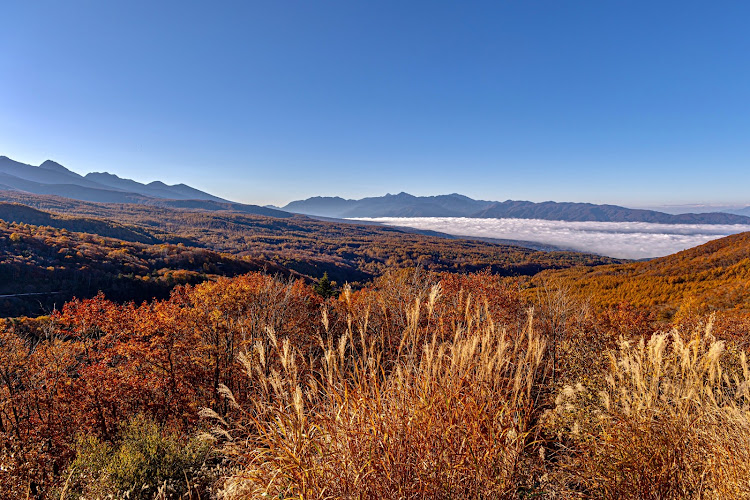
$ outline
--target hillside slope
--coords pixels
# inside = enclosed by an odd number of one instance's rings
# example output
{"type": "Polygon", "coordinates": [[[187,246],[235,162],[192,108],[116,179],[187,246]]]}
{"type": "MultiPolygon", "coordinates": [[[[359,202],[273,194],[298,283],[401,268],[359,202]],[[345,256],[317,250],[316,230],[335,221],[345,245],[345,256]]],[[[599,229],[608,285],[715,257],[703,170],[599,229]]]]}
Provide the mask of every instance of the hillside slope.
{"type": "Polygon", "coordinates": [[[48,226],[54,228],[86,233],[95,234],[106,237],[116,238],[126,241],[152,244],[160,242],[157,238],[137,226],[122,224],[115,222],[91,218],[58,215],[36,209],[17,203],[0,202],[0,219],[13,223],[31,224],[38,226],[48,226]]]}
{"type": "Polygon", "coordinates": [[[559,282],[581,297],[589,297],[596,305],[607,306],[628,302],[636,306],[655,307],[663,319],[670,319],[675,313],[705,312],[724,309],[750,310],[750,231],[715,240],[690,249],[650,261],[598,267],[583,267],[543,273],[531,281],[538,286],[544,279],[559,282]]]}
{"type": "MultiPolygon", "coordinates": [[[[241,258],[215,252],[206,249],[167,244],[152,245],[42,225],[0,221],[0,317],[44,314],[74,297],[84,298],[91,297],[101,290],[110,298],[118,301],[133,300],[137,302],[166,297],[175,284],[196,283],[218,276],[232,276],[262,270],[287,276],[293,273],[273,263],[259,259],[241,258]]],[[[80,229],[98,230],[111,228],[105,222],[68,219],[40,212],[36,215],[42,223],[47,216],[53,223],[60,220],[80,229]]],[[[19,213],[24,209],[15,208],[19,213]]]]}

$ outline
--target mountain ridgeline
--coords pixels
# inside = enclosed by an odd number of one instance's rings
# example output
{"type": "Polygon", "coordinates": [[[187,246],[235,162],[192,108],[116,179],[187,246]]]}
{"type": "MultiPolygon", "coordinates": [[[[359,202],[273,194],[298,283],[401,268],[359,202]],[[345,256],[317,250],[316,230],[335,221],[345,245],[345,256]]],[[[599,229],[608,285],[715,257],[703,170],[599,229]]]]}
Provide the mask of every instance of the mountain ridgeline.
{"type": "Polygon", "coordinates": [[[168,185],[160,181],[145,184],[104,172],[94,172],[82,176],[49,159],[37,167],[22,163],[0,155],[0,191],[22,192],[43,195],[52,195],[82,201],[101,203],[120,203],[149,205],[161,207],[216,211],[222,210],[276,217],[285,217],[291,214],[263,207],[232,202],[209,194],[184,184],[168,185]]]}
{"type": "Polygon", "coordinates": [[[232,202],[183,184],[168,185],[158,180],[146,184],[105,172],[93,172],[82,176],[49,159],[38,166],[22,163],[0,155],[0,191],[6,191],[59,196],[75,200],[102,203],[137,204],[179,209],[236,212],[274,217],[289,217],[292,213],[333,218],[426,217],[510,218],[573,221],[622,222],[643,222],[669,224],[750,224],[750,212],[745,214],[719,212],[670,214],[653,210],[635,209],[612,205],[548,201],[540,203],[509,200],[503,202],[477,200],[458,194],[431,196],[414,196],[404,192],[355,200],[336,197],[315,197],[291,202],[281,209],[232,202]]]}
{"type": "Polygon", "coordinates": [[[674,215],[652,210],[634,209],[613,205],[600,205],[588,203],[556,202],[549,201],[540,203],[509,200],[502,202],[477,200],[458,194],[431,196],[414,196],[403,192],[396,195],[388,194],[384,196],[351,200],[338,197],[316,197],[292,202],[281,208],[286,211],[315,216],[338,218],[379,217],[461,217],[484,218],[509,218],[578,221],[621,222],[643,222],[669,224],[750,224],[750,217],[719,212],[707,213],[690,213],[674,215]]]}

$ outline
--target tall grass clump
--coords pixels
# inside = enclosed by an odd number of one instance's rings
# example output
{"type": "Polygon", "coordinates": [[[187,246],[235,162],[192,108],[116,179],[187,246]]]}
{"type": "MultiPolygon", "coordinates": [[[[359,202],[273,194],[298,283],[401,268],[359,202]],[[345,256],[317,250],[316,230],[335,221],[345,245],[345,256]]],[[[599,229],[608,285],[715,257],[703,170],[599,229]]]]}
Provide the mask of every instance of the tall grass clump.
{"type": "Polygon", "coordinates": [[[679,499],[686,498],[750,498],[750,413],[748,386],[750,376],[745,353],[733,351],[712,336],[710,323],[686,341],[677,331],[653,335],[648,341],[622,341],[618,350],[611,354],[606,387],[600,394],[600,404],[587,408],[580,406],[587,390],[585,386],[567,387],[557,399],[558,426],[567,423],[568,460],[564,466],[570,495],[597,498],[679,499]]]}
{"type": "MultiPolygon", "coordinates": [[[[240,406],[226,389],[223,393],[236,409],[225,421],[209,410],[203,411],[222,425],[218,433],[225,442],[225,449],[240,465],[241,471],[227,480],[222,491],[225,498],[493,498],[514,496],[530,482],[532,449],[537,439],[537,421],[541,412],[540,389],[548,368],[545,341],[533,330],[531,317],[523,333],[510,335],[494,323],[486,306],[478,299],[457,304],[464,317],[448,340],[428,332],[435,331],[435,307],[442,293],[438,284],[424,297],[416,299],[407,311],[397,348],[368,325],[367,311],[350,312],[343,331],[332,336],[325,311],[319,353],[304,358],[286,339],[279,339],[270,331],[270,349],[259,343],[241,358],[246,372],[259,391],[256,399],[240,406]]],[[[346,289],[342,301],[350,300],[346,289]]]]}

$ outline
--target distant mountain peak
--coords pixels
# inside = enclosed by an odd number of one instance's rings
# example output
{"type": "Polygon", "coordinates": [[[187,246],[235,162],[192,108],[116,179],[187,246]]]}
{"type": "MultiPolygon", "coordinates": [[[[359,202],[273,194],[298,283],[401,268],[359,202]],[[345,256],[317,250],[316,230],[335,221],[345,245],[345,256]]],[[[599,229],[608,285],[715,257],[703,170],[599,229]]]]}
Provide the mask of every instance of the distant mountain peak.
{"type": "Polygon", "coordinates": [[[67,173],[70,172],[67,168],[56,162],[48,159],[42,163],[39,167],[44,169],[67,173]]]}
{"type": "Polygon", "coordinates": [[[117,179],[121,179],[120,177],[115,174],[114,174],[107,172],[92,172],[87,174],[86,173],[85,177],[93,177],[91,178],[100,177],[105,177],[117,179]]]}
{"type": "Polygon", "coordinates": [[[330,197],[326,196],[316,196],[309,199],[316,200],[329,200],[342,201],[346,201],[348,200],[339,196],[330,197]]]}

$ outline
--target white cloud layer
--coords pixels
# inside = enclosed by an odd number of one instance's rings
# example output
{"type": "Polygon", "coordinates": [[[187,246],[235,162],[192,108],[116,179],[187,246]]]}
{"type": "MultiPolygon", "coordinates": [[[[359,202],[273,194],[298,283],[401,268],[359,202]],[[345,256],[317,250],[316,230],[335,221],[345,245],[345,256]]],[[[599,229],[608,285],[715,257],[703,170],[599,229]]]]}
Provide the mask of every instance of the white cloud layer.
{"type": "Polygon", "coordinates": [[[639,222],[576,222],[529,219],[498,219],[439,217],[388,218],[361,218],[355,220],[367,220],[389,225],[436,231],[453,235],[503,239],[521,240],[553,245],[564,248],[620,258],[637,259],[664,256],[725,236],[750,230],[750,225],[662,224],[639,222]]]}

